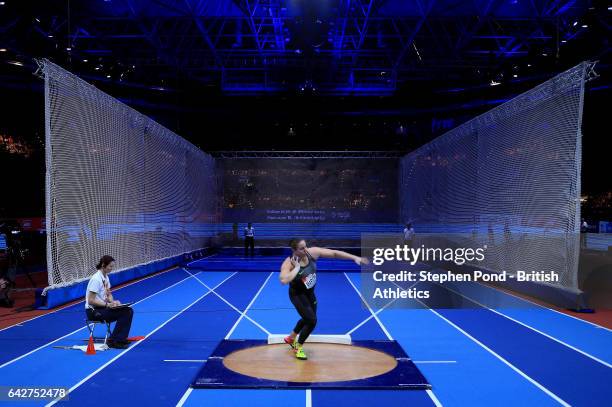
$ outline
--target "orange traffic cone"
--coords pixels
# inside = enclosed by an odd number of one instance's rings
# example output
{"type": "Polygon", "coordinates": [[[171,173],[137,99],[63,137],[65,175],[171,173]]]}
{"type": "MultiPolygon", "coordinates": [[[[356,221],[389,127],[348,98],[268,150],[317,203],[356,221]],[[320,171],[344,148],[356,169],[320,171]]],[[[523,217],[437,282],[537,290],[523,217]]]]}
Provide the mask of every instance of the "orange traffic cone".
{"type": "Polygon", "coordinates": [[[87,349],[85,353],[88,355],[94,355],[96,354],[94,342],[93,337],[93,335],[90,335],[87,347],[87,349]]]}

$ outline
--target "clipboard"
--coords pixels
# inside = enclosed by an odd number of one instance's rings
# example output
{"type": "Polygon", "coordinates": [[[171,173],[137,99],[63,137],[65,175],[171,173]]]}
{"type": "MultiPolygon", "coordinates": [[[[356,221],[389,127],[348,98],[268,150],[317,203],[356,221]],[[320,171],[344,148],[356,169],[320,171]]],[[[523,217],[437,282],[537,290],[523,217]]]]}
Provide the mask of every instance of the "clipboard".
{"type": "Polygon", "coordinates": [[[117,306],[115,306],[109,309],[117,309],[130,307],[135,303],[133,302],[129,302],[127,303],[123,303],[117,306]]]}

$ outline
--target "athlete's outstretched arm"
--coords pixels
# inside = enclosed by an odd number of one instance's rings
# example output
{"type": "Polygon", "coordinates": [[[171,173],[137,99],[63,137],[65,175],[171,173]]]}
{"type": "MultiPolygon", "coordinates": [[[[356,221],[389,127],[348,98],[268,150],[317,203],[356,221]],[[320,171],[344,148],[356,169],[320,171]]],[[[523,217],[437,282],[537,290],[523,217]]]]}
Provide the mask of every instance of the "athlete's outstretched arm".
{"type": "Polygon", "coordinates": [[[343,251],[316,247],[312,247],[308,249],[311,254],[316,258],[320,257],[329,258],[333,258],[347,260],[353,260],[356,264],[360,265],[369,263],[368,259],[364,257],[359,257],[343,251]]]}

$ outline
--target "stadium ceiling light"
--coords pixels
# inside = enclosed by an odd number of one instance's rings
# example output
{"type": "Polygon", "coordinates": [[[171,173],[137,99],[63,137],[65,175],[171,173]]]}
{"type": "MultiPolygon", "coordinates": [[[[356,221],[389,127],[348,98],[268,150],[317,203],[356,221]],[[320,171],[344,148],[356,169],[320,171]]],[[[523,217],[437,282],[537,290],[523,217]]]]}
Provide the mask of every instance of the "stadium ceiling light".
{"type": "Polygon", "coordinates": [[[5,48],[0,48],[0,52],[5,52],[8,50],[5,48]]]}
{"type": "Polygon", "coordinates": [[[588,28],[588,25],[587,24],[583,24],[582,27],[583,28],[588,28]]]}
{"type": "Polygon", "coordinates": [[[23,66],[23,63],[19,61],[8,61],[9,64],[17,66],[23,66]]]}
{"type": "Polygon", "coordinates": [[[501,84],[501,82],[498,82],[494,80],[491,80],[490,82],[490,86],[496,86],[501,84]]]}

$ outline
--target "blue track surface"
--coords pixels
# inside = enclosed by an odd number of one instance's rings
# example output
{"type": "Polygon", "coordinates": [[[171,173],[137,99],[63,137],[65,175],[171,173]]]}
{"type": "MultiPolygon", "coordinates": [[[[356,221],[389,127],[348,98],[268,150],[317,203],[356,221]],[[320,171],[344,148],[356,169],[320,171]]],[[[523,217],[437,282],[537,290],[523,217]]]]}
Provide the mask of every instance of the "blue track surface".
{"type": "MultiPolygon", "coordinates": [[[[83,307],[82,303],[0,331],[0,386],[59,386],[72,388],[67,405],[89,405],[103,391],[105,402],[114,406],[171,405],[279,406],[400,405],[432,406],[438,403],[448,406],[548,406],[569,404],[577,406],[610,406],[612,375],[612,335],[610,331],[538,306],[510,307],[493,312],[485,307],[492,294],[511,304],[525,301],[487,287],[461,287],[453,294],[476,301],[474,308],[457,310],[385,309],[373,318],[370,309],[363,305],[354,286],[360,288],[360,273],[321,272],[318,280],[319,320],[315,333],[344,334],[350,332],[354,339],[396,339],[433,385],[432,391],[244,390],[189,390],[188,386],[210,353],[224,337],[262,339],[269,333],[287,333],[298,317],[288,298],[287,288],[278,282],[279,259],[247,261],[216,256],[205,265],[208,271],[176,269],[115,291],[115,296],[124,301],[137,301],[131,335],[143,335],[147,338],[122,351],[113,349],[89,357],[79,351],[56,349],[52,345],[83,344],[87,334],[83,324],[83,307]]],[[[46,402],[20,402],[0,405],[42,405],[46,402]]]]}

